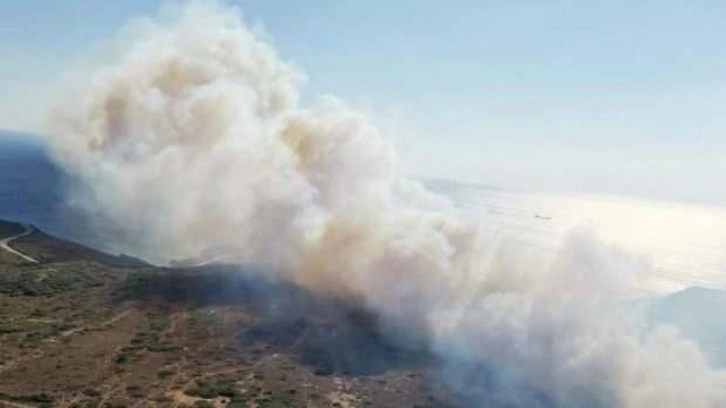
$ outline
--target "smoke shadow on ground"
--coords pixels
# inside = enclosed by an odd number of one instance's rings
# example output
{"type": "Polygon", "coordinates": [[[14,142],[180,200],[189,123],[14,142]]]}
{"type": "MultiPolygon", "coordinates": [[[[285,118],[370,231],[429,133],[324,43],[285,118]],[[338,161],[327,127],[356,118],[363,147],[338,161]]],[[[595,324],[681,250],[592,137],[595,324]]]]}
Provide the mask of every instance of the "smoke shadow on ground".
{"type": "Polygon", "coordinates": [[[254,317],[255,323],[240,330],[235,339],[245,345],[264,344],[271,348],[291,352],[301,363],[310,367],[319,375],[333,374],[347,376],[375,375],[395,370],[431,367],[435,360],[428,352],[398,344],[391,338],[380,333],[376,316],[353,301],[338,299],[314,293],[295,284],[272,280],[255,268],[226,265],[215,265],[198,268],[161,269],[157,268],[141,270],[129,278],[129,282],[119,296],[117,301],[156,302],[185,305],[191,307],[240,307],[254,317]]]}

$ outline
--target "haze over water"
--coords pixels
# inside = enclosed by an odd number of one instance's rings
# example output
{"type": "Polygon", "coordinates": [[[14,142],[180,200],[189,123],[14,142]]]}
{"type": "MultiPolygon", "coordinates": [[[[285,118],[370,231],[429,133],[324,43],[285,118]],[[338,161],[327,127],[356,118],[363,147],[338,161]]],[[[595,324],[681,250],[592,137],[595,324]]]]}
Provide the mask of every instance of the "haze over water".
{"type": "Polygon", "coordinates": [[[554,251],[568,233],[577,227],[589,230],[605,243],[628,251],[650,263],[657,271],[657,275],[642,284],[645,293],[666,293],[694,286],[726,289],[726,207],[662,201],[644,200],[628,197],[516,192],[449,183],[447,189],[439,182],[432,185],[446,192],[460,207],[467,216],[480,219],[511,241],[543,252],[554,251]]]}

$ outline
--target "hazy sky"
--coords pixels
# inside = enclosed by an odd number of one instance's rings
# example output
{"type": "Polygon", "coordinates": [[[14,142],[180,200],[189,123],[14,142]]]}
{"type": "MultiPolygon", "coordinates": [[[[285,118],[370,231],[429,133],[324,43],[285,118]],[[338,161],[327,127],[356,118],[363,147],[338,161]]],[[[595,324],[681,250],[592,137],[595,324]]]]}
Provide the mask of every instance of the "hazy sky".
{"type": "MultiPolygon", "coordinates": [[[[328,1],[233,1],[244,9],[248,20],[264,27],[284,57],[303,67],[309,76],[306,98],[325,93],[336,94],[369,113],[399,148],[404,170],[412,174],[459,179],[529,190],[590,192],[709,202],[726,204],[726,94],[726,1],[650,0],[617,1],[570,0],[328,1]]],[[[0,0],[0,90],[0,128],[39,131],[49,96],[64,73],[90,53],[98,50],[129,17],[155,13],[161,2],[146,0],[0,0]]]]}

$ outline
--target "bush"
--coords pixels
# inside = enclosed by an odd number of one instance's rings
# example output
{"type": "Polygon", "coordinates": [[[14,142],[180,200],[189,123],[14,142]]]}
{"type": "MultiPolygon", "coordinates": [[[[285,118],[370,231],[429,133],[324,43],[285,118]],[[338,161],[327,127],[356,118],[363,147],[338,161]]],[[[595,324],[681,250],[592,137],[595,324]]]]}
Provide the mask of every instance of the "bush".
{"type": "Polygon", "coordinates": [[[190,396],[208,399],[216,398],[218,394],[217,393],[216,389],[206,384],[197,384],[197,385],[188,389],[183,392],[190,396]]]}
{"type": "Polygon", "coordinates": [[[184,391],[185,394],[192,396],[208,399],[216,398],[218,396],[222,396],[232,398],[236,396],[237,394],[230,382],[226,381],[220,381],[215,383],[211,383],[206,381],[197,381],[194,386],[184,391]]]}
{"type": "Polygon", "coordinates": [[[114,357],[114,361],[115,363],[120,364],[124,363],[128,361],[128,355],[122,352],[120,353],[119,353],[114,357]]]}
{"type": "Polygon", "coordinates": [[[127,407],[128,404],[126,400],[121,399],[113,399],[105,403],[105,407],[112,408],[123,408],[127,407]]]}
{"type": "Polygon", "coordinates": [[[236,392],[230,383],[226,382],[220,382],[216,384],[217,391],[217,395],[231,398],[235,396],[236,392]]]}
{"type": "Polygon", "coordinates": [[[167,378],[173,375],[174,373],[174,371],[170,369],[166,368],[162,369],[157,372],[157,377],[162,378],[167,378]]]}
{"type": "Polygon", "coordinates": [[[245,400],[236,398],[231,400],[227,406],[227,408],[247,408],[251,405],[245,400]]]}
{"type": "Polygon", "coordinates": [[[47,403],[51,403],[55,401],[55,398],[48,394],[43,393],[39,394],[27,395],[19,397],[18,400],[25,402],[47,403]]]}
{"type": "Polygon", "coordinates": [[[329,376],[333,374],[333,370],[332,367],[325,365],[327,366],[319,366],[315,369],[314,374],[318,376],[329,376]]]}

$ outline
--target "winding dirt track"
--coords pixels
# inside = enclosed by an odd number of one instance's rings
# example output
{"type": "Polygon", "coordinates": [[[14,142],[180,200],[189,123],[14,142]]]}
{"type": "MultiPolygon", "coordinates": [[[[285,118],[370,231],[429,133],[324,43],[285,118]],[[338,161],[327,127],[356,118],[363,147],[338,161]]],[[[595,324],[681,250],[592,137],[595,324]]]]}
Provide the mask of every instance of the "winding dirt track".
{"type": "Polygon", "coordinates": [[[9,245],[11,241],[31,234],[34,232],[34,228],[28,225],[24,225],[25,230],[22,233],[9,237],[0,240],[0,248],[15,255],[20,257],[26,261],[32,263],[39,263],[39,261],[10,247],[9,245]]]}

